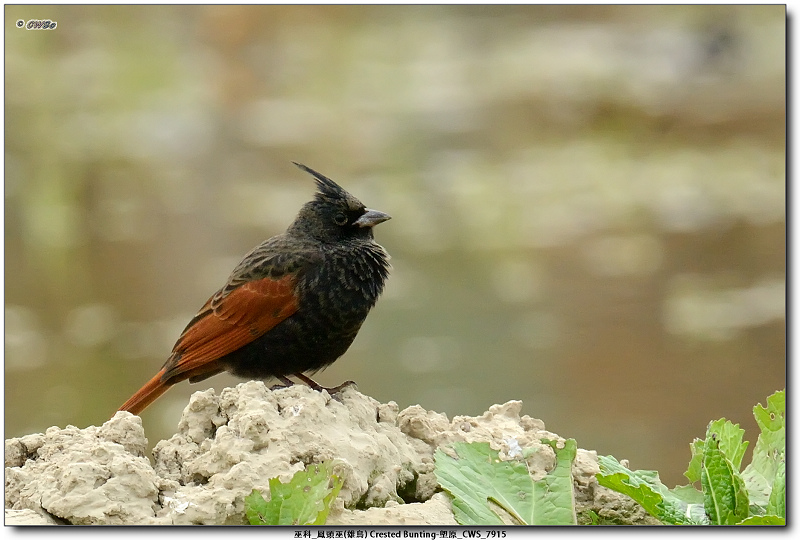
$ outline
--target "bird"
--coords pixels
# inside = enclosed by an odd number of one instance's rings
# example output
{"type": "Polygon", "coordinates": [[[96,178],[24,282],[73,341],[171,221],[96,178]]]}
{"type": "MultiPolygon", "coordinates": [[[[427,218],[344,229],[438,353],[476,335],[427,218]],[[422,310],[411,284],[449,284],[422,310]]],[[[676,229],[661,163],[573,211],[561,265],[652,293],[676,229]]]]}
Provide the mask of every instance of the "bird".
{"type": "Polygon", "coordinates": [[[368,208],[331,179],[302,164],[292,162],[315,179],[317,189],[312,200],[303,205],[296,217],[284,233],[271,237],[250,251],[233,270],[224,285],[210,297],[181,333],[161,370],[118,409],[137,415],[175,384],[185,380],[195,383],[226,371],[241,378],[260,380],[279,379],[285,387],[294,384],[288,376],[294,376],[318,391],[327,390],[333,395],[352,380],[331,389],[322,387],[304,373],[313,374],[331,364],[345,353],[355,338],[367,315],[383,291],[391,267],[389,253],[374,240],[373,227],[390,219],[388,214],[368,208]]]}

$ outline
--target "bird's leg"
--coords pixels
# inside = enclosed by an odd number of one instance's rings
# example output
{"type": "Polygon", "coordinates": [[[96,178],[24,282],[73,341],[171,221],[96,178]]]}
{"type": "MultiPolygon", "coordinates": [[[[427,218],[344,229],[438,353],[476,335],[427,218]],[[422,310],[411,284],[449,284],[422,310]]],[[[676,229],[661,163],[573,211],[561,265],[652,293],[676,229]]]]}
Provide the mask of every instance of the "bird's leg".
{"type": "Polygon", "coordinates": [[[308,377],[302,374],[303,373],[299,373],[294,375],[305,383],[310,387],[315,390],[320,392],[325,388],[320,385],[308,377]]]}
{"type": "Polygon", "coordinates": [[[301,380],[314,390],[321,392],[322,390],[326,390],[331,395],[338,393],[340,391],[346,387],[351,385],[356,386],[356,383],[353,381],[347,381],[335,387],[331,388],[323,387],[308,377],[301,373],[294,374],[294,376],[301,380]]]}
{"type": "Polygon", "coordinates": [[[283,384],[274,385],[270,387],[270,390],[273,391],[289,387],[295,385],[294,381],[283,376],[276,376],[275,378],[279,379],[283,384]]]}

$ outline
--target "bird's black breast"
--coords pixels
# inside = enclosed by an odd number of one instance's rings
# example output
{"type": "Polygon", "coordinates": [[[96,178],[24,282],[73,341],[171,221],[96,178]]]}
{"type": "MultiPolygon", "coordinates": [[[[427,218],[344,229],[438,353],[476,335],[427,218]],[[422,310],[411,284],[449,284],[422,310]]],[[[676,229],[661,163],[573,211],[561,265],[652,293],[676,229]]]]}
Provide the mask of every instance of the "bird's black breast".
{"type": "Polygon", "coordinates": [[[389,267],[388,255],[383,248],[373,241],[363,241],[321,246],[321,257],[314,257],[315,263],[299,271],[296,291],[298,298],[298,310],[255,341],[228,355],[224,360],[230,372],[241,377],[266,379],[270,377],[317,371],[332,363],[348,349],[367,315],[383,290],[389,267]]]}

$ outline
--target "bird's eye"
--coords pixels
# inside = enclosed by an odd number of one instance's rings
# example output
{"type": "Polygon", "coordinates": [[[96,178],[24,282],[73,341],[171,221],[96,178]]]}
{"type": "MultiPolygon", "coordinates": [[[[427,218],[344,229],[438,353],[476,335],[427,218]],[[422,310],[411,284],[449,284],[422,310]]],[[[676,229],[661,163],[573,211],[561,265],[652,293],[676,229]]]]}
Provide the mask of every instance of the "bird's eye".
{"type": "Polygon", "coordinates": [[[341,226],[346,224],[348,220],[347,216],[344,213],[340,212],[334,216],[334,221],[336,224],[341,226]]]}

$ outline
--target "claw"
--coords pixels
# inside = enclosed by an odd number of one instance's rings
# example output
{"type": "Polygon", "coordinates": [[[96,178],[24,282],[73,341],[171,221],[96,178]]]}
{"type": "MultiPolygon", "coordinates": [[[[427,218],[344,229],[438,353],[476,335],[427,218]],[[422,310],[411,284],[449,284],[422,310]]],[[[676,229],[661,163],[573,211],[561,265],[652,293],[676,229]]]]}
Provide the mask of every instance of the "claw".
{"type": "Polygon", "coordinates": [[[351,385],[357,387],[356,382],[348,380],[337,386],[332,388],[323,387],[308,377],[302,374],[303,373],[299,373],[294,375],[306,384],[313,389],[320,392],[323,390],[325,390],[332,396],[347,387],[351,385]]]}
{"type": "Polygon", "coordinates": [[[294,385],[294,381],[282,376],[275,377],[283,383],[281,384],[274,385],[270,387],[270,391],[275,391],[281,389],[287,388],[294,385]]]}

